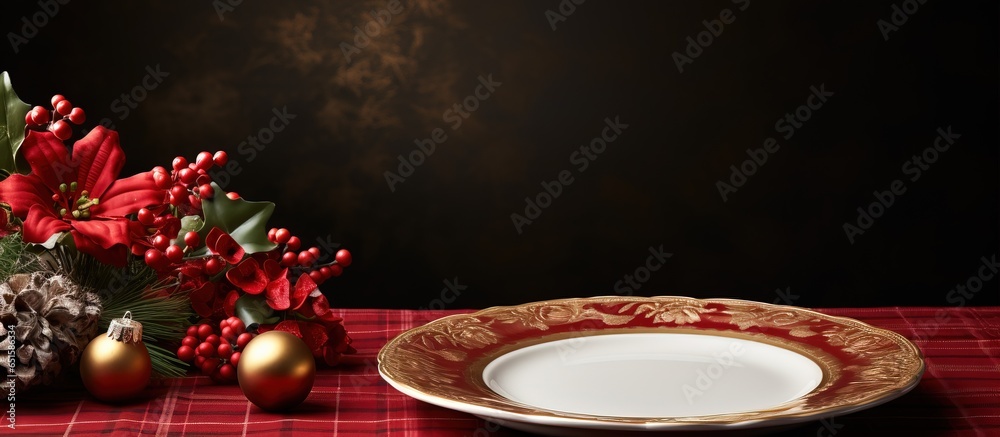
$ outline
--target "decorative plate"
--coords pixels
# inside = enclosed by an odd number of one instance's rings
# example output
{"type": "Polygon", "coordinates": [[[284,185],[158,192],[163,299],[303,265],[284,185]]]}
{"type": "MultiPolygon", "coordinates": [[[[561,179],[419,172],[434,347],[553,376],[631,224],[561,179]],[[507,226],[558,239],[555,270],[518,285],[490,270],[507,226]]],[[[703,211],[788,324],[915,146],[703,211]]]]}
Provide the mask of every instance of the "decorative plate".
{"type": "Polygon", "coordinates": [[[445,317],[405,332],[388,343],[379,353],[379,372],[393,387],[419,400],[483,417],[506,426],[538,433],[571,435],[613,431],[722,431],[787,426],[869,408],[903,395],[918,383],[925,367],[919,350],[901,335],[851,319],[832,316],[801,308],[730,299],[697,299],[682,297],[596,297],[545,301],[445,317]]]}

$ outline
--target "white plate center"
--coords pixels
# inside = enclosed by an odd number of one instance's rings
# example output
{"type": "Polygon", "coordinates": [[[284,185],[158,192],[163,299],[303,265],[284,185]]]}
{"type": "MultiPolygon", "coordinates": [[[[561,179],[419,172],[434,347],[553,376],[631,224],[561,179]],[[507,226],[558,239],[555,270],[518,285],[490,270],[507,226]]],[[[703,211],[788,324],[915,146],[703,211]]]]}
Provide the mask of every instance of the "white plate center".
{"type": "Polygon", "coordinates": [[[577,337],[538,344],[510,352],[489,363],[483,371],[484,381],[492,390],[511,400],[547,410],[612,417],[679,417],[735,413],[767,409],[803,396],[818,386],[823,376],[821,368],[811,359],[786,349],[749,340],[711,335],[668,333],[628,333],[577,337]]]}

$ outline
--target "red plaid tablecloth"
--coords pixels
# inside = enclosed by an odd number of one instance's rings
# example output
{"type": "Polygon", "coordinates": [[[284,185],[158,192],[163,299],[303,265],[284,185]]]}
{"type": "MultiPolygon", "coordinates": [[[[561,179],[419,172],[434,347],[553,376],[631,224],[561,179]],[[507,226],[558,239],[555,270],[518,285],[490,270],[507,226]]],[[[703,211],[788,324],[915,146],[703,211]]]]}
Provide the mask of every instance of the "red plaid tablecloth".
{"type": "MultiPolygon", "coordinates": [[[[108,405],[93,400],[78,383],[16,399],[16,430],[3,419],[1,435],[304,435],[313,434],[345,436],[383,434],[416,435],[496,436],[523,435],[472,416],[413,400],[392,388],[378,376],[376,356],[383,343],[405,330],[458,311],[356,310],[341,311],[359,353],[339,368],[319,371],[313,390],[306,402],[290,414],[265,413],[249,403],[236,385],[214,386],[207,377],[195,376],[168,380],[148,389],[148,400],[124,405],[108,405]]],[[[920,385],[907,395],[884,405],[828,421],[811,423],[779,434],[789,436],[872,436],[895,435],[989,436],[1000,435],[1000,308],[902,308],[824,309],[825,313],[856,318],[900,333],[915,341],[927,358],[927,370],[920,385]]]]}

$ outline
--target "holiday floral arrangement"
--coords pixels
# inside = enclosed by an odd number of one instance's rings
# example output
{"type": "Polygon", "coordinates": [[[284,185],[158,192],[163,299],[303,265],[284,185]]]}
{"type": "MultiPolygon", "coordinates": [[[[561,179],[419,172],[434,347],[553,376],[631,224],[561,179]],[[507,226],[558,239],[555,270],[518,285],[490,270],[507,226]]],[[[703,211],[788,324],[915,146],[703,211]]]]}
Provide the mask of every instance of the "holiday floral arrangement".
{"type": "Polygon", "coordinates": [[[317,364],[336,365],[343,354],[354,353],[341,319],[335,315],[318,285],[341,274],[352,261],[347,249],[325,254],[316,247],[304,248],[300,239],[283,228],[266,228],[274,203],[246,201],[235,192],[225,192],[210,178],[209,169],[227,164],[226,152],[201,152],[191,161],[179,155],[169,165],[126,177],[118,177],[126,159],[117,132],[98,126],[73,141],[74,126],[85,123],[85,112],[59,94],[51,99],[52,108],[28,105],[18,98],[5,71],[0,86],[3,117],[0,121],[0,323],[0,349],[14,351],[12,365],[3,366],[19,394],[37,386],[58,384],[69,373],[80,372],[86,384],[96,362],[85,357],[89,344],[107,336],[128,344],[144,343],[153,376],[181,376],[193,368],[221,383],[236,382],[241,353],[255,337],[269,331],[282,331],[301,339],[317,364]],[[134,331],[132,320],[142,323],[134,331]]]}

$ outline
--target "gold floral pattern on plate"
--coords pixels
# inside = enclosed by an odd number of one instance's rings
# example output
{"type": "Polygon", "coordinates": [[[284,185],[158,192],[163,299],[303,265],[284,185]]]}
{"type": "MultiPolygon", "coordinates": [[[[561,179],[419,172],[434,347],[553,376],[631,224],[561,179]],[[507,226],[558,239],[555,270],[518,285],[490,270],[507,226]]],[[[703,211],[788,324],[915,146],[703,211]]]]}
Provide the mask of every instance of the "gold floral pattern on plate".
{"type": "Polygon", "coordinates": [[[920,350],[901,335],[852,319],[827,315],[802,308],[731,299],[697,299],[685,297],[595,297],[537,302],[517,306],[493,307],[473,313],[445,317],[402,333],[383,347],[378,356],[380,373],[390,384],[421,400],[483,416],[542,424],[556,422],[560,426],[630,430],[679,430],[748,428],[796,423],[842,414],[873,406],[902,395],[918,383],[925,367],[920,350]],[[597,416],[545,410],[515,402],[492,391],[482,379],[482,369],[497,357],[527,346],[562,339],[631,332],[690,333],[741,338],[782,347],[812,359],[823,370],[823,381],[808,394],[767,410],[688,417],[652,417],[644,418],[597,416]]]}

